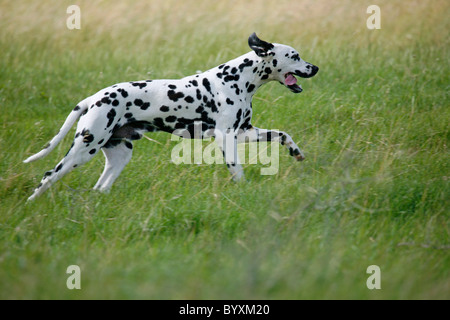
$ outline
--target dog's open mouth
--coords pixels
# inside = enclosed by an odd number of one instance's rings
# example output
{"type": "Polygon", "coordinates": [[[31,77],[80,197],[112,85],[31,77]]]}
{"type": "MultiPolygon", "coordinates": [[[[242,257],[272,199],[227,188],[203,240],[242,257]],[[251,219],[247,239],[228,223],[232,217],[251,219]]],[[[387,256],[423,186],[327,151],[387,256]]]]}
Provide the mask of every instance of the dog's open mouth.
{"type": "Polygon", "coordinates": [[[297,85],[297,80],[295,76],[291,73],[286,73],[285,76],[284,84],[293,92],[295,93],[299,93],[303,91],[302,87],[298,84],[297,85]]]}

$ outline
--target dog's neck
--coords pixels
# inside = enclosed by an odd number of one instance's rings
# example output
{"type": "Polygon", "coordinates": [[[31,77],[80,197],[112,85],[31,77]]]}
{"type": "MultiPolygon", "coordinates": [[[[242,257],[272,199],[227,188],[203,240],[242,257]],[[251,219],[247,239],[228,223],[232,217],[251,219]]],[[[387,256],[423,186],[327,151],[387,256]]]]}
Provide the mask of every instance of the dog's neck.
{"type": "Polygon", "coordinates": [[[257,56],[255,52],[251,51],[239,57],[229,61],[214,68],[207,71],[211,73],[213,77],[216,77],[218,83],[231,87],[237,85],[238,89],[242,91],[241,95],[249,96],[251,98],[259,87],[268,82],[273,80],[270,76],[273,70],[268,62],[257,56]]]}

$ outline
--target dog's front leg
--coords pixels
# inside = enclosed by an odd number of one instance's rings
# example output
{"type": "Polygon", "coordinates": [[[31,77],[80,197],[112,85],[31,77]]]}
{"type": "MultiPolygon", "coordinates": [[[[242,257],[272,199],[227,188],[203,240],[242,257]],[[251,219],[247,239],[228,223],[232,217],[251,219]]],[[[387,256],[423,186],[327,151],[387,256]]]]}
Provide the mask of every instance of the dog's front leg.
{"type": "Polygon", "coordinates": [[[219,148],[222,152],[224,157],[225,162],[231,174],[234,181],[240,181],[244,179],[243,169],[240,163],[237,150],[237,137],[234,133],[228,134],[224,134],[221,132],[217,132],[215,135],[215,140],[219,148]]]}
{"type": "Polygon", "coordinates": [[[289,151],[291,156],[293,156],[296,160],[301,161],[305,159],[305,157],[303,153],[293,140],[290,135],[282,131],[263,129],[253,127],[250,129],[240,133],[237,137],[237,142],[240,143],[254,142],[267,141],[278,141],[282,145],[286,147],[289,151]]]}

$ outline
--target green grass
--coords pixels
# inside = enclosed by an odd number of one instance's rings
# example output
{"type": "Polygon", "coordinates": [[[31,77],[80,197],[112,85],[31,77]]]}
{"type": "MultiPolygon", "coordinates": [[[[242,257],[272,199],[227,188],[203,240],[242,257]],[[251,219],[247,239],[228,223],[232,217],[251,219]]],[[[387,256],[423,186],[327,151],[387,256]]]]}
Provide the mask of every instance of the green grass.
{"type": "Polygon", "coordinates": [[[450,6],[447,1],[378,1],[382,14],[382,30],[367,30],[365,9],[372,2],[278,1],[243,1],[235,2],[198,1],[126,2],[92,4],[81,0],[82,29],[71,31],[65,28],[67,1],[0,2],[0,131],[0,299],[133,299],[450,299],[449,178],[449,42],[448,38],[450,6]],[[72,108],[85,97],[113,83],[151,78],[177,78],[205,70],[249,51],[245,40],[255,30],[261,38],[298,47],[303,58],[321,67],[317,77],[300,81],[305,91],[296,96],[275,82],[261,88],[254,98],[254,126],[286,130],[306,153],[307,160],[298,164],[281,148],[279,174],[272,176],[260,176],[261,165],[245,165],[246,183],[232,184],[225,165],[175,165],[170,162],[171,149],[176,145],[166,133],[148,135],[163,145],[143,140],[136,143],[133,158],[108,195],[90,191],[103,170],[103,156],[96,156],[91,162],[66,176],[34,203],[25,202],[45,172],[64,156],[73,138],[73,130],[47,158],[27,165],[21,161],[42,148],[56,133],[72,108]],[[73,264],[81,266],[81,290],[66,289],[66,268],[73,264]],[[373,264],[381,267],[381,290],[366,289],[366,268],[373,264]]]}

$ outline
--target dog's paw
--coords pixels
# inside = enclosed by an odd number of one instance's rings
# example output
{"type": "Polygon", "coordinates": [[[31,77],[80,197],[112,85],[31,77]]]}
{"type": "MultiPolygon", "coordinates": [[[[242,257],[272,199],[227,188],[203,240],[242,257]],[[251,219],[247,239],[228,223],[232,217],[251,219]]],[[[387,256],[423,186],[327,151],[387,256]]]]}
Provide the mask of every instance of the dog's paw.
{"type": "Polygon", "coordinates": [[[289,151],[290,151],[290,155],[294,157],[297,161],[302,161],[306,158],[305,157],[302,151],[299,149],[290,148],[289,151]]]}

